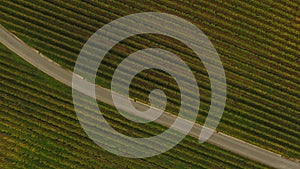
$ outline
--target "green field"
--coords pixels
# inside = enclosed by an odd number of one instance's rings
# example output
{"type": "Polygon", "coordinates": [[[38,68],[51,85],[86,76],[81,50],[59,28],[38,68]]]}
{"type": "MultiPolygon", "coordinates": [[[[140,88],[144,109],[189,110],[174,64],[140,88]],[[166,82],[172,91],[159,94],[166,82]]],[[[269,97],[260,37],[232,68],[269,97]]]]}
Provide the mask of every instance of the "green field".
{"type": "MultiPolygon", "coordinates": [[[[260,165],[214,146],[207,144],[198,144],[196,139],[188,137],[173,149],[161,155],[144,159],[131,159],[119,157],[108,152],[99,147],[90,140],[81,127],[74,111],[73,106],[71,92],[71,88],[65,86],[41,72],[11,52],[0,44],[0,73],[1,96],[0,105],[0,168],[111,168],[208,168],[265,168],[265,166],[260,165]]],[[[146,126],[142,126],[122,120],[116,110],[108,105],[100,104],[101,109],[109,123],[115,128],[121,132],[129,134],[135,137],[145,137],[153,135],[165,129],[155,124],[149,124],[146,126]]]]}
{"type": "MultiPolygon", "coordinates": [[[[179,1],[175,3],[170,1],[158,2],[137,3],[133,1],[121,2],[62,2],[58,1],[48,2],[39,1],[38,3],[4,1],[1,6],[1,23],[26,42],[60,64],[72,70],[78,54],[82,46],[92,33],[105,24],[114,19],[128,14],[145,11],[158,11],[170,13],[184,18],[195,24],[207,35],[218,51],[225,68],[228,86],[228,98],[225,112],[218,130],[289,157],[300,158],[300,152],[300,109],[298,103],[300,102],[299,59],[299,25],[297,18],[300,14],[296,10],[296,3],[290,2],[273,3],[247,2],[202,2],[198,4],[191,4],[179,1]]],[[[149,47],[161,47],[177,54],[184,59],[194,72],[199,84],[202,102],[198,120],[199,124],[205,119],[210,101],[210,88],[206,73],[200,62],[195,62],[195,57],[187,48],[166,38],[162,38],[158,36],[142,35],[124,40],[111,51],[100,69],[104,74],[96,81],[103,86],[109,87],[111,75],[116,65],[132,51],[149,47]]],[[[176,86],[167,87],[160,79],[148,79],[142,74],[133,86],[132,95],[142,100],[146,98],[150,88],[145,88],[145,79],[154,82],[148,87],[158,85],[168,88],[168,92],[176,95],[176,86]]],[[[167,110],[175,111],[179,101],[175,96],[167,110]]],[[[159,77],[165,78],[164,74],[159,77]]]]}
{"type": "MultiPolygon", "coordinates": [[[[165,12],[179,16],[193,23],[205,33],[212,42],[219,54],[226,72],[228,92],[226,107],[221,122],[217,130],[288,157],[300,159],[300,89],[300,55],[299,20],[300,14],[297,8],[300,4],[296,2],[261,2],[257,1],[245,2],[241,1],[225,2],[207,2],[190,3],[183,1],[150,1],[144,2],[128,1],[120,2],[112,1],[104,2],[89,1],[81,2],[73,1],[69,2],[55,1],[48,2],[2,1],[0,7],[0,23],[27,43],[58,63],[72,70],[80,49],[90,36],[98,29],[107,23],[119,17],[138,12],[153,11],[165,12]]],[[[129,38],[116,45],[107,56],[100,67],[97,83],[109,88],[112,73],[118,64],[129,54],[138,50],[150,47],[159,47],[175,53],[183,59],[192,70],[196,77],[201,95],[201,106],[197,121],[202,124],[207,114],[210,103],[210,85],[206,71],[199,60],[195,59],[193,52],[176,40],[156,35],[141,35],[129,38]]],[[[35,75],[29,70],[33,83],[23,76],[15,76],[10,84],[8,80],[0,82],[12,92],[3,94],[11,101],[15,100],[16,92],[25,92],[19,99],[23,102],[32,95],[38,97],[53,97],[58,99],[53,106],[43,102],[38,105],[50,106],[41,118],[57,112],[61,113],[61,120],[67,117],[81,131],[72,107],[70,89],[58,84],[54,81],[46,78],[44,74],[35,75]],[[24,86],[31,86],[35,92],[40,90],[41,94],[35,94],[24,86]],[[39,88],[44,85],[49,84],[48,88],[39,88]],[[36,78],[45,80],[37,82],[36,78]],[[21,85],[13,81],[22,82],[21,85]],[[63,91],[63,95],[57,95],[63,91]],[[55,90],[51,89],[54,84],[55,90]]],[[[195,143],[189,151],[199,155],[201,148],[219,152],[220,155],[212,158],[219,162],[210,168],[243,167],[237,163],[248,160],[240,159],[232,163],[237,157],[233,155],[227,160],[221,155],[225,152],[209,145],[197,145],[195,140],[189,138],[173,150],[159,157],[136,161],[129,161],[112,155],[98,148],[81,133],[90,148],[86,150],[97,155],[92,163],[97,165],[96,157],[105,155],[107,165],[110,166],[110,158],[115,158],[118,164],[127,163],[131,165],[146,165],[150,167],[158,161],[161,166],[166,166],[165,161],[174,161],[174,166],[190,163],[197,163],[193,167],[203,167],[214,164],[204,156],[213,154],[200,155],[198,160],[184,156],[175,158],[176,151],[185,152],[182,144],[189,145],[195,143]]],[[[178,109],[179,99],[178,89],[174,83],[166,83],[172,81],[167,75],[157,71],[139,73],[132,85],[131,96],[141,100],[147,100],[149,91],[155,88],[162,88],[169,95],[168,110],[175,113],[178,109]],[[157,76],[147,76],[150,72],[157,76]]],[[[13,123],[8,119],[13,119],[16,114],[20,113],[4,101],[3,106],[3,113],[10,114],[2,122],[13,123]]],[[[11,73],[12,67],[1,66],[1,76],[9,77],[5,74],[11,73]]],[[[11,61],[1,58],[1,63],[10,65],[20,59],[15,58],[11,61]]],[[[36,140],[25,133],[21,140],[32,139],[28,141],[33,145],[36,140]]],[[[23,113],[33,110],[39,112],[39,108],[24,107],[23,113]]],[[[37,140],[38,150],[43,149],[43,140],[37,140]]],[[[26,71],[31,66],[23,66],[23,69],[17,68],[27,75],[26,71]]],[[[17,136],[8,136],[12,140],[20,134],[18,128],[14,130],[17,136]]],[[[21,154],[16,153],[10,158],[18,160],[21,154]]],[[[53,139],[55,139],[55,131],[64,132],[53,127],[53,139]]],[[[86,148],[75,147],[80,152],[86,148]]],[[[113,109],[109,106],[105,106],[109,112],[113,109]]],[[[11,125],[20,127],[17,122],[11,125]]],[[[49,150],[54,143],[47,145],[49,150]]],[[[156,133],[146,127],[145,130],[156,133]]],[[[30,155],[33,160],[37,155],[30,155]]],[[[89,162],[83,160],[86,166],[89,162]]],[[[58,149],[58,153],[65,153],[58,149]]],[[[91,154],[86,153],[86,158],[91,154]]],[[[23,125],[29,125],[25,121],[23,125]]],[[[23,147],[29,146],[24,143],[23,147]]],[[[45,150],[45,154],[50,152],[45,150]]],[[[75,160],[76,155],[72,156],[75,160]]]]}

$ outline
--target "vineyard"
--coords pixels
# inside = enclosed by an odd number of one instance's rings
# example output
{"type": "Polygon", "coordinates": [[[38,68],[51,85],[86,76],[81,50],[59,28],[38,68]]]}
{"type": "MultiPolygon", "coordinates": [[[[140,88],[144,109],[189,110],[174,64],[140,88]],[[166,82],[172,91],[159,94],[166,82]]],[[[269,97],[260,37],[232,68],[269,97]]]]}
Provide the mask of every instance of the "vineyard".
{"type": "MultiPolygon", "coordinates": [[[[30,65],[1,45],[0,47],[1,65],[0,69],[1,75],[1,100],[0,105],[1,109],[0,124],[1,137],[0,146],[1,150],[0,167],[3,168],[100,168],[123,168],[127,166],[130,168],[139,168],[143,167],[150,168],[180,168],[184,167],[197,168],[221,168],[228,167],[240,168],[241,165],[247,168],[261,168],[265,167],[248,160],[208,144],[197,144],[197,141],[189,137],[170,151],[155,157],[144,159],[129,159],[116,156],[107,152],[96,145],[86,136],[79,123],[73,108],[71,93],[71,89],[63,85],[34,68],[30,65]]],[[[100,104],[101,107],[107,119],[112,126],[121,132],[128,133],[136,137],[145,137],[153,135],[164,130],[164,128],[151,124],[143,127],[121,121],[116,110],[108,105],[100,104]]]]}
{"type": "MultiPolygon", "coordinates": [[[[218,51],[226,73],[228,95],[225,111],[220,124],[217,130],[288,157],[300,159],[300,109],[299,105],[300,101],[300,60],[299,15],[296,2],[261,2],[257,1],[245,2],[241,1],[227,2],[209,2],[189,3],[185,1],[151,1],[147,2],[123,1],[96,2],[92,1],[81,2],[41,1],[37,2],[16,1],[18,2],[2,1],[0,8],[1,19],[0,23],[27,43],[66,68],[72,70],[79,52],[83,45],[94,32],[107,23],[122,16],[139,12],[152,11],[165,12],[179,16],[192,22],[206,34],[218,51]]],[[[200,145],[190,138],[186,138],[183,142],[174,149],[160,156],[142,160],[128,160],[114,156],[96,146],[89,140],[80,127],[73,109],[70,89],[59,84],[38,71],[34,71],[32,67],[8,52],[6,48],[1,47],[1,93],[5,99],[1,99],[1,133],[4,139],[1,145],[8,152],[13,152],[6,163],[14,164],[16,159],[23,159],[23,164],[31,169],[29,165],[44,166],[48,168],[79,166],[86,169],[90,165],[103,165],[113,168],[117,166],[142,166],[167,168],[170,164],[165,161],[171,161],[174,167],[186,166],[203,168],[262,167],[242,158],[207,144],[200,145]],[[37,163],[30,164],[26,163],[28,157],[37,163]],[[52,158],[58,155],[62,158],[52,158]]],[[[210,101],[210,83],[205,69],[192,51],[180,42],[167,37],[149,34],[131,37],[121,42],[111,50],[101,64],[96,82],[105,87],[109,88],[112,75],[116,67],[126,56],[138,50],[153,47],[161,48],[170,51],[182,58],[194,73],[197,80],[201,97],[201,105],[197,122],[203,123],[209,109],[210,101]]],[[[134,80],[132,84],[131,96],[142,101],[147,100],[149,92],[153,89],[160,88],[165,91],[168,97],[167,110],[176,114],[180,103],[178,87],[169,75],[158,71],[146,71],[139,74],[134,80]]],[[[101,104],[105,109],[105,113],[110,122],[122,132],[134,134],[141,136],[153,135],[164,130],[153,123],[142,127],[130,122],[119,120],[115,109],[109,106],[101,104]]]]}

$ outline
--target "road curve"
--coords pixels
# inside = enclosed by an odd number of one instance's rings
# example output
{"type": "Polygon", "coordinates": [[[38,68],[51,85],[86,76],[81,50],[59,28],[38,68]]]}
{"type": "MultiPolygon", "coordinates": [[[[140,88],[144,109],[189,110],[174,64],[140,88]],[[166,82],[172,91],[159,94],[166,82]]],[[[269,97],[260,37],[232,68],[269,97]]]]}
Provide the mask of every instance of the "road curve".
{"type": "MultiPolygon", "coordinates": [[[[285,158],[280,155],[261,148],[238,139],[232,137],[227,135],[220,132],[214,132],[207,142],[252,160],[266,165],[274,168],[283,169],[300,169],[300,163],[295,162],[285,158]]],[[[0,24],[0,39],[1,43],[25,60],[40,70],[64,84],[72,88],[72,82],[73,72],[63,68],[59,65],[41,54],[36,50],[30,47],[14,35],[7,30],[0,24]]],[[[107,89],[100,86],[96,85],[95,89],[97,98],[100,101],[113,106],[113,102],[111,97],[110,90],[107,89]]],[[[177,116],[164,112],[161,117],[154,121],[159,124],[167,127],[171,126],[177,117],[177,116]]],[[[202,126],[198,124],[195,124],[189,133],[189,135],[198,139],[200,133],[202,129],[202,126]]],[[[149,107],[142,103],[134,102],[135,106],[139,109],[148,109],[149,107]]],[[[186,123],[190,123],[192,122],[182,119],[182,126],[186,123]]],[[[81,89],[77,89],[82,93],[81,89]]],[[[180,128],[177,129],[180,131],[180,128]]]]}

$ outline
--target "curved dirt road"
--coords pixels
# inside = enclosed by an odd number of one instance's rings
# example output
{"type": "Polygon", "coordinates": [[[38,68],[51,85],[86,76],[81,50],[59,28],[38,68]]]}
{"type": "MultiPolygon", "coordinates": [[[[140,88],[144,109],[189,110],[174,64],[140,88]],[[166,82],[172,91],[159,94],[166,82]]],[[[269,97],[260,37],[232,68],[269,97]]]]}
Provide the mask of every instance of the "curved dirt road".
{"type": "MultiPolygon", "coordinates": [[[[300,163],[295,162],[284,158],[279,155],[237,139],[229,136],[220,132],[214,132],[207,142],[215,145],[224,149],[240,155],[247,158],[274,168],[287,169],[295,169],[300,168],[300,163]]],[[[73,72],[65,69],[60,66],[46,57],[42,55],[37,51],[27,45],[0,25],[0,40],[2,44],[31,64],[50,76],[63,83],[68,86],[72,87],[72,82],[73,72]]],[[[96,85],[95,89],[98,100],[107,104],[113,105],[113,103],[110,92],[109,90],[96,85]]],[[[166,112],[154,122],[167,127],[170,127],[174,121],[177,117],[169,113],[166,112]]],[[[189,133],[189,135],[198,139],[202,128],[199,124],[195,124],[189,133]]],[[[135,106],[140,109],[146,109],[149,107],[146,105],[138,102],[134,102],[135,106]]],[[[184,125],[191,122],[186,120],[182,120],[182,126],[184,129],[184,125]]],[[[83,89],[76,89],[83,93],[85,93],[83,89]]],[[[82,83],[89,83],[82,80],[82,83]]],[[[180,131],[180,128],[177,129],[180,131]]]]}

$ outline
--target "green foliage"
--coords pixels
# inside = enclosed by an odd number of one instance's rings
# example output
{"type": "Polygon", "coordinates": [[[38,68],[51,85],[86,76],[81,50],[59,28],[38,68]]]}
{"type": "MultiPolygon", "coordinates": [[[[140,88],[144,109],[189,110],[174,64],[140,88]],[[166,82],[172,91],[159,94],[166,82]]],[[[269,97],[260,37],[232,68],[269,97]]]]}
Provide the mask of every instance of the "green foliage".
{"type": "MultiPolygon", "coordinates": [[[[78,54],[82,46],[92,33],[113,19],[133,13],[148,11],[159,11],[174,14],[190,21],[199,27],[207,35],[218,51],[225,68],[228,86],[228,96],[225,113],[218,130],[265,148],[287,156],[300,158],[300,127],[300,107],[296,104],[300,102],[300,78],[299,63],[295,61],[299,54],[299,29],[293,25],[298,14],[294,8],[298,5],[293,2],[285,2],[235,1],[231,2],[203,1],[196,3],[190,3],[183,1],[149,1],[145,2],[125,1],[96,2],[92,1],[83,2],[75,1],[68,2],[56,1],[45,1],[33,2],[19,1],[15,2],[4,1],[0,7],[0,23],[13,32],[22,39],[44,54],[60,64],[72,70],[78,54]]],[[[201,96],[201,107],[197,121],[202,123],[209,108],[210,102],[210,86],[206,72],[200,61],[196,59],[192,52],[177,41],[156,35],[136,36],[123,41],[111,50],[99,71],[99,75],[95,81],[102,86],[109,87],[112,73],[118,63],[131,52],[148,47],[159,47],[175,53],[183,59],[193,71],[197,79],[201,96]]],[[[143,84],[151,82],[164,88],[170,93],[176,93],[176,84],[166,84],[156,77],[147,76],[147,74],[142,74],[137,79],[131,91],[133,95],[142,99],[147,98],[147,90],[143,88],[143,84]]],[[[170,98],[170,111],[178,109],[179,100],[170,98]]],[[[11,69],[10,64],[1,60],[2,70],[9,74],[11,69]]],[[[35,83],[26,85],[37,91],[41,91],[35,84],[42,85],[33,78],[29,81],[35,83]]],[[[55,103],[63,107],[65,103],[64,97],[57,94],[53,97],[61,99],[55,103]]],[[[17,91],[19,85],[15,84],[10,86],[5,85],[17,91]]],[[[12,80],[8,75],[4,77],[6,82],[12,80]]],[[[47,90],[42,90],[46,96],[50,94],[47,90]]],[[[163,74],[156,72],[160,77],[165,78],[163,74]]],[[[23,87],[22,91],[29,90],[23,87]]],[[[72,109],[70,104],[67,109],[72,109]]],[[[57,110],[52,107],[51,111],[57,110]]]]}
{"type": "MultiPolygon", "coordinates": [[[[1,95],[0,106],[0,130],[1,168],[124,168],[125,165],[129,168],[179,168],[183,166],[189,168],[218,168],[222,166],[229,168],[240,168],[241,165],[245,168],[263,168],[265,167],[211,145],[205,144],[199,144],[195,139],[188,137],[173,149],[161,155],[155,157],[144,159],[129,159],[116,156],[102,149],[92,142],[86,135],[82,129],[76,117],[73,107],[71,95],[71,89],[54,80],[30,65],[1,45],[0,50],[1,61],[0,64],[0,91],[1,95]]],[[[153,123],[146,126],[139,125],[134,123],[129,123],[120,117],[116,110],[110,106],[101,103],[100,106],[108,122],[116,129],[124,133],[139,137],[148,137],[166,129],[153,123]]]]}

